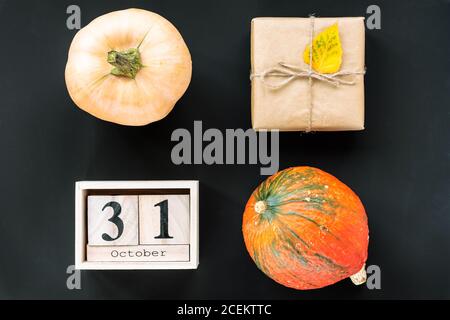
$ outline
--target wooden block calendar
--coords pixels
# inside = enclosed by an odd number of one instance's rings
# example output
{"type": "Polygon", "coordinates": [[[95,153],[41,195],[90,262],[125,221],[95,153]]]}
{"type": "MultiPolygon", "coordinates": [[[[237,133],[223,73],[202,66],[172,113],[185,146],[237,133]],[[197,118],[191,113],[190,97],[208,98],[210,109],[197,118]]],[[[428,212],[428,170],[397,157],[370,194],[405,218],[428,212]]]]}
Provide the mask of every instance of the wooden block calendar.
{"type": "Polygon", "coordinates": [[[85,181],[76,183],[76,269],[195,269],[198,265],[198,181],[85,181]]]}

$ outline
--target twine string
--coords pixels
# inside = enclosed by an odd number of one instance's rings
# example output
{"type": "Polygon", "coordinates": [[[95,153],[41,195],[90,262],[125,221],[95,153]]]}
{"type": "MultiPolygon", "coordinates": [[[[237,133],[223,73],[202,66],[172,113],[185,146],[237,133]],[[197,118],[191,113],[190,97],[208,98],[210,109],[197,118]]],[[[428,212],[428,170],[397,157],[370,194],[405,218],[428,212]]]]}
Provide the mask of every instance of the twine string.
{"type": "Polygon", "coordinates": [[[260,78],[263,84],[268,87],[274,89],[278,89],[284,87],[292,81],[299,78],[311,78],[326,82],[337,87],[340,85],[354,85],[355,83],[354,79],[348,80],[341,78],[342,76],[355,75],[361,75],[365,74],[365,71],[341,71],[330,74],[325,74],[317,72],[313,70],[305,70],[297,66],[291,65],[284,62],[279,62],[276,66],[268,69],[261,73],[252,74],[250,78],[252,80],[255,78],[260,78]],[[281,81],[275,82],[268,80],[274,77],[284,78],[281,81]]]}
{"type": "Polygon", "coordinates": [[[309,92],[309,101],[310,101],[309,105],[308,122],[308,126],[306,132],[310,132],[312,129],[312,124],[313,102],[313,94],[312,85],[313,85],[312,81],[313,77],[312,78],[313,72],[312,66],[313,62],[313,48],[314,26],[314,15],[310,15],[310,37],[309,58],[309,68],[308,72],[309,92]]]}

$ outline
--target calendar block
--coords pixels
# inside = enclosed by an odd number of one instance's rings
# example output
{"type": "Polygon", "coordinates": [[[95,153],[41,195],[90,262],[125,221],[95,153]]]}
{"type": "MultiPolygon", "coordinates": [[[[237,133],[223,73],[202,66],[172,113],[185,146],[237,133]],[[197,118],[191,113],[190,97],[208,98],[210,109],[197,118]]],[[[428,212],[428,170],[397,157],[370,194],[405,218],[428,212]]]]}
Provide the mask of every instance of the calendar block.
{"type": "Polygon", "coordinates": [[[128,269],[134,270],[143,269],[196,269],[198,265],[199,254],[198,235],[198,181],[93,181],[91,182],[77,182],[75,196],[76,229],[75,264],[76,268],[85,270],[128,269]]]}
{"type": "Polygon", "coordinates": [[[138,245],[138,196],[89,196],[87,208],[88,218],[88,245],[108,246],[115,245],[138,245]]]}
{"type": "Polygon", "coordinates": [[[140,244],[159,244],[163,245],[168,244],[189,245],[190,217],[189,195],[145,195],[139,197],[139,226],[140,224],[139,241],[140,244]]]}

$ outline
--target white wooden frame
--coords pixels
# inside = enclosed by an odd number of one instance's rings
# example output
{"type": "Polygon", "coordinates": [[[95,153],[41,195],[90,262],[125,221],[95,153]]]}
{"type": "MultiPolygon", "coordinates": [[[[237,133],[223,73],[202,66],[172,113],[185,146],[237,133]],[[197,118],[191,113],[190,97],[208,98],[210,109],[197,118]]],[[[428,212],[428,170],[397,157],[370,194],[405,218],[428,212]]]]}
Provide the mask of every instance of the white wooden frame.
{"type": "Polygon", "coordinates": [[[197,269],[199,262],[199,181],[181,181],[84,181],[76,182],[75,187],[75,268],[81,270],[134,270],[157,269],[197,269]],[[87,223],[86,200],[90,190],[122,190],[126,191],[135,190],[163,190],[166,189],[189,189],[190,193],[190,261],[186,262],[98,262],[86,261],[87,230],[87,223]]]}

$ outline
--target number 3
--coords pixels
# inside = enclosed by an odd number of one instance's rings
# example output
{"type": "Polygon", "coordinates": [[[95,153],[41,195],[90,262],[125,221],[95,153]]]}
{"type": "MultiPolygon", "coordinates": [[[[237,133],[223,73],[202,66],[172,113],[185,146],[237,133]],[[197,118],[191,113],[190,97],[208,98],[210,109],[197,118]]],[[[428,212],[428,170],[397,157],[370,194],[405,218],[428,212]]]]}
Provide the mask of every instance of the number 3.
{"type": "Polygon", "coordinates": [[[114,241],[118,239],[122,234],[124,230],[124,226],[123,222],[119,216],[121,213],[121,205],[117,202],[113,201],[108,203],[103,207],[102,211],[103,211],[110,206],[113,210],[113,215],[108,221],[116,225],[118,232],[117,237],[113,238],[109,235],[107,233],[103,233],[102,235],[102,239],[106,241],[114,241]]]}

